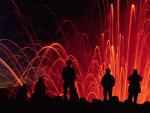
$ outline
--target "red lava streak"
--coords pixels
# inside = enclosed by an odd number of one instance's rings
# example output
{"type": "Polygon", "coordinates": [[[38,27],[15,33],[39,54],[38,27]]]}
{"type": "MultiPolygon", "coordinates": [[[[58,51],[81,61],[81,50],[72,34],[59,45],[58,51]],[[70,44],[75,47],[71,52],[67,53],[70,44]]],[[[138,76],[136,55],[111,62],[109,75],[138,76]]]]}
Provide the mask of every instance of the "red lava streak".
{"type": "MultiPolygon", "coordinates": [[[[121,0],[117,0],[116,2],[109,4],[108,2],[107,4],[103,13],[102,12],[100,3],[96,0],[93,4],[91,12],[86,12],[85,17],[86,18],[90,17],[84,21],[81,25],[76,24],[69,20],[64,20],[57,26],[62,36],[63,43],[52,43],[48,45],[43,44],[39,41],[32,40],[32,35],[23,22],[23,28],[27,37],[31,40],[31,43],[24,47],[20,47],[20,45],[15,43],[10,40],[4,39],[0,39],[0,81],[0,86],[1,88],[14,86],[21,85],[25,82],[30,85],[33,87],[39,76],[43,76],[46,80],[46,84],[48,88],[48,94],[52,96],[62,95],[63,91],[63,81],[61,77],[61,73],[62,69],[65,64],[66,59],[71,59],[75,68],[78,78],[76,82],[76,86],[80,97],[84,97],[90,101],[94,98],[103,99],[102,85],[100,85],[100,81],[105,72],[105,70],[108,66],[111,70],[111,73],[115,76],[116,84],[114,88],[113,95],[118,96],[121,101],[127,100],[128,92],[128,83],[127,79],[130,74],[135,67],[143,78],[141,85],[142,90],[139,96],[138,102],[142,103],[146,101],[150,101],[150,43],[150,0],[140,0],[140,2],[131,3],[127,0],[126,8],[122,9],[121,0]],[[88,29],[86,33],[81,32],[84,27],[88,29]],[[96,13],[98,13],[97,17],[89,18],[96,13]],[[37,47],[41,49],[37,49],[37,47]]],[[[20,18],[21,20],[23,17],[16,4],[15,1],[11,0],[12,2],[13,9],[20,18]]],[[[14,90],[12,88],[11,94],[14,94],[14,90]]]]}

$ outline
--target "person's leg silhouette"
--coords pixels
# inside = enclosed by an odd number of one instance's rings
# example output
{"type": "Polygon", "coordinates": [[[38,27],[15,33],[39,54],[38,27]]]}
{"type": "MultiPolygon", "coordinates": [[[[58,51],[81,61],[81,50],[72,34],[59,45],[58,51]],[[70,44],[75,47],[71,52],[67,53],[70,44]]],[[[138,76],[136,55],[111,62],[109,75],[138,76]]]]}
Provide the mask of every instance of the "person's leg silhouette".
{"type": "Polygon", "coordinates": [[[70,95],[70,99],[72,100],[73,99],[73,95],[74,95],[76,88],[75,90],[74,81],[72,84],[71,82],[69,87],[70,95]]]}
{"type": "Polygon", "coordinates": [[[68,87],[68,83],[64,83],[64,100],[67,100],[67,93],[68,87]]]}
{"type": "Polygon", "coordinates": [[[104,91],[103,90],[104,94],[104,101],[108,100],[107,99],[107,89],[106,88],[103,89],[104,91]]]}
{"type": "Polygon", "coordinates": [[[136,104],[137,103],[138,93],[135,93],[134,96],[134,104],[136,104]]]}
{"type": "Polygon", "coordinates": [[[109,88],[108,92],[109,98],[110,101],[112,97],[112,88],[109,88]]]}
{"type": "Polygon", "coordinates": [[[131,92],[129,92],[128,99],[129,102],[132,102],[133,93],[131,92]]]}

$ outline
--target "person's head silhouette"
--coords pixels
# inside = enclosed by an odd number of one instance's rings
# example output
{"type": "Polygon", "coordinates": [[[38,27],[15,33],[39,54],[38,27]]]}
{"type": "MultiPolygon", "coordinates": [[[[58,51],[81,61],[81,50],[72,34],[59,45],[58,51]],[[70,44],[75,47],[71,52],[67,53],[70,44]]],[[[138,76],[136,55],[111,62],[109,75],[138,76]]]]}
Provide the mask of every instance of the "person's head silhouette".
{"type": "Polygon", "coordinates": [[[106,70],[107,75],[108,74],[110,74],[110,69],[108,67],[106,70]]]}
{"type": "Polygon", "coordinates": [[[138,73],[137,69],[134,69],[133,72],[133,74],[137,75],[138,73]]]}
{"type": "Polygon", "coordinates": [[[38,81],[38,82],[42,82],[43,83],[44,82],[44,78],[42,77],[40,77],[38,81]]]}
{"type": "Polygon", "coordinates": [[[67,60],[66,63],[66,64],[70,66],[72,63],[72,61],[71,60],[67,60]]]}

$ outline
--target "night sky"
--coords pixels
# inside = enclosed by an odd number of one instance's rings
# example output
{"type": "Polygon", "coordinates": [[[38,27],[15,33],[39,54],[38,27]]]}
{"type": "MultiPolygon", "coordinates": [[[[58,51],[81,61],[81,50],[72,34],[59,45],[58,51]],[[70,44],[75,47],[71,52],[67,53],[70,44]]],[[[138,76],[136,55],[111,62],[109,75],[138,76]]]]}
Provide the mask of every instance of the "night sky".
{"type": "Polygon", "coordinates": [[[33,0],[17,0],[16,3],[17,6],[22,16],[22,18],[18,17],[13,8],[15,8],[10,0],[1,0],[0,9],[0,36],[1,38],[5,38],[15,41],[13,42],[17,42],[18,39],[14,38],[13,36],[17,33],[24,31],[22,24],[25,23],[25,25],[29,31],[35,32],[37,30],[41,29],[47,31],[50,36],[52,39],[46,38],[47,37],[43,35],[45,34],[39,34],[38,37],[32,37],[36,39],[41,39],[41,40],[46,42],[50,40],[53,40],[53,37],[58,38],[58,40],[61,36],[55,34],[58,25],[62,18],[63,19],[68,19],[73,21],[77,21],[83,17],[88,5],[88,1],[86,0],[81,1],[79,0],[33,0]],[[42,7],[38,9],[35,13],[32,13],[36,8],[37,7],[41,5],[44,5],[50,9],[50,11],[49,11],[45,8],[42,7]],[[56,23],[56,18],[59,19],[56,23]],[[50,14],[50,15],[47,13],[53,13],[52,15],[50,14]]]}
{"type": "MultiPolygon", "coordinates": [[[[9,39],[17,43],[20,39],[24,38],[25,41],[28,42],[28,38],[24,37],[16,38],[13,37],[18,33],[24,32],[23,25],[30,31],[33,37],[31,38],[35,39],[39,39],[45,42],[52,40],[58,40],[61,38],[60,34],[56,32],[60,23],[63,19],[68,19],[74,22],[75,23],[79,23],[79,24],[83,22],[85,18],[85,14],[90,10],[90,7],[92,2],[89,0],[15,0],[16,5],[20,12],[22,17],[19,17],[16,13],[14,5],[11,0],[1,0],[0,9],[0,38],[4,38],[9,39]],[[48,37],[44,34],[36,34],[39,36],[33,36],[34,32],[40,29],[41,31],[41,29],[47,32],[47,34],[50,34],[50,37],[48,37]],[[36,9],[36,8],[42,6],[40,5],[45,5],[45,7],[49,7],[47,9],[42,7],[37,10],[36,9]],[[49,9],[50,11],[46,10],[49,9]],[[53,13],[51,14],[48,13],[53,13]]],[[[109,3],[113,2],[113,0],[109,0],[109,3]]],[[[85,32],[88,30],[84,29],[83,28],[84,31],[81,32],[85,32]]],[[[102,12],[104,10],[102,6],[101,8],[102,12]]],[[[102,4],[102,0],[100,2],[101,6],[102,4]]]]}
{"type": "MultiPolygon", "coordinates": [[[[17,34],[25,31],[23,27],[24,26],[28,29],[32,36],[33,40],[41,40],[44,42],[52,41],[56,41],[61,39],[61,34],[57,31],[59,26],[62,21],[62,20],[67,19],[71,20],[74,24],[78,23],[76,24],[83,26],[85,26],[81,24],[85,21],[85,18],[94,18],[93,23],[95,21],[94,19],[99,17],[98,16],[98,9],[93,10],[95,11],[93,15],[89,17],[85,15],[91,10],[91,9],[97,1],[96,0],[92,2],[91,0],[14,0],[19,11],[21,15],[21,17],[18,16],[16,12],[16,8],[14,7],[13,0],[1,0],[0,9],[0,38],[4,38],[9,39],[17,43],[18,41],[20,44],[20,40],[24,39],[24,41],[28,43],[29,42],[28,38],[18,36],[18,39],[13,37],[17,34]],[[47,32],[48,33],[36,33],[36,35],[34,35],[37,30],[43,30],[47,32]],[[45,7],[40,7],[42,5],[45,7]],[[41,8],[36,8],[39,7],[41,8]],[[43,8],[46,7],[48,8],[43,8]]],[[[105,13],[107,13],[107,8],[105,8],[104,4],[107,5],[105,0],[99,0],[100,8],[102,14],[105,10],[105,13]]],[[[85,27],[82,29],[78,28],[78,26],[76,26],[79,31],[87,33],[90,37],[90,34],[88,34],[88,30],[91,26],[89,24],[89,28],[85,27]]],[[[108,4],[112,3],[116,4],[117,0],[108,0],[108,4]]],[[[121,4],[125,5],[124,1],[122,1],[121,4]]],[[[131,2],[137,1],[135,0],[131,0],[131,2]]],[[[104,23],[102,20],[100,24],[104,23]]],[[[104,30],[106,29],[103,26],[104,30]]],[[[87,23],[88,25],[88,20],[87,23]]]]}

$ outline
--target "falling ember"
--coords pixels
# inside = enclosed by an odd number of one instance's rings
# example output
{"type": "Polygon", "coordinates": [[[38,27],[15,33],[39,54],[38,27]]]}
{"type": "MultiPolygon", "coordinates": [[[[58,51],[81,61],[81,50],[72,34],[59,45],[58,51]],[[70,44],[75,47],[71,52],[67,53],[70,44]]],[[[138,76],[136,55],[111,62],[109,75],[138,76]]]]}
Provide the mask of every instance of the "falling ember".
{"type": "MultiPolygon", "coordinates": [[[[33,87],[39,76],[44,76],[48,90],[48,94],[52,96],[62,95],[63,89],[63,82],[61,76],[61,71],[65,64],[66,59],[70,58],[73,62],[77,75],[77,79],[76,83],[78,94],[79,92],[80,97],[84,97],[90,101],[94,98],[103,99],[103,91],[101,86],[100,81],[105,72],[105,68],[109,67],[116,80],[116,86],[115,84],[113,95],[118,96],[121,101],[127,100],[128,92],[128,83],[127,79],[130,74],[135,67],[139,72],[143,78],[141,85],[142,91],[137,102],[142,103],[146,101],[150,101],[150,51],[150,14],[150,0],[142,0],[139,2],[131,3],[127,0],[125,3],[119,0],[113,3],[108,3],[104,0],[101,2],[95,0],[95,2],[90,1],[95,6],[90,6],[90,11],[85,12],[85,18],[84,22],[80,21],[77,25],[70,20],[61,20],[58,25],[58,30],[62,37],[61,41],[50,43],[52,44],[46,45],[36,40],[32,40],[33,37],[37,32],[32,33],[28,28],[26,24],[25,20],[22,15],[14,0],[11,0],[11,5],[15,13],[22,22],[22,26],[24,30],[23,36],[24,34],[29,38],[30,42],[27,46],[21,47],[18,43],[18,45],[12,41],[7,39],[0,39],[0,88],[12,87],[20,85],[27,83],[33,87]],[[102,9],[105,11],[101,11],[101,7],[105,7],[102,9]],[[122,9],[125,4],[126,7],[122,9]],[[80,32],[85,30],[87,32],[80,32]],[[98,15],[95,17],[93,16],[98,15]]],[[[42,6],[46,9],[48,7],[42,6]]]]}

